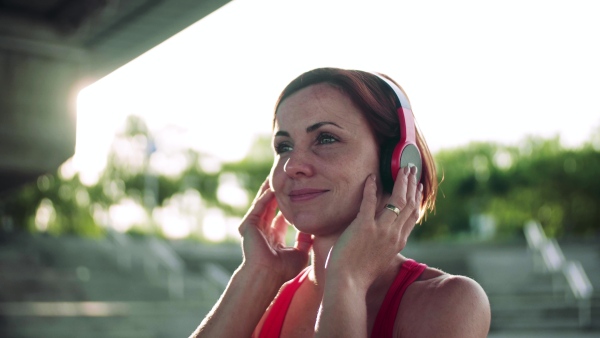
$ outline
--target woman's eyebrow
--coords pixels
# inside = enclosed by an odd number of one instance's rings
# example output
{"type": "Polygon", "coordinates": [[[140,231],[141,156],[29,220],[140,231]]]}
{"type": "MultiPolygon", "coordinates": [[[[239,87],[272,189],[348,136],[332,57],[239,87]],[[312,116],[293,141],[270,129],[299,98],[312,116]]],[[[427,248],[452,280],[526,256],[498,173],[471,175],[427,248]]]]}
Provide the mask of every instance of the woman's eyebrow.
{"type": "Polygon", "coordinates": [[[306,128],[306,132],[308,133],[312,132],[316,130],[324,125],[333,125],[341,129],[343,129],[342,127],[337,124],[333,122],[318,122],[306,128]]]}
{"type": "MultiPolygon", "coordinates": [[[[306,132],[309,133],[314,131],[318,129],[324,125],[333,125],[341,129],[343,129],[342,127],[337,124],[333,122],[329,122],[325,121],[326,122],[319,122],[312,125],[306,128],[306,132]]],[[[290,137],[290,135],[287,131],[283,131],[281,130],[276,132],[274,136],[277,137],[290,137]]]]}

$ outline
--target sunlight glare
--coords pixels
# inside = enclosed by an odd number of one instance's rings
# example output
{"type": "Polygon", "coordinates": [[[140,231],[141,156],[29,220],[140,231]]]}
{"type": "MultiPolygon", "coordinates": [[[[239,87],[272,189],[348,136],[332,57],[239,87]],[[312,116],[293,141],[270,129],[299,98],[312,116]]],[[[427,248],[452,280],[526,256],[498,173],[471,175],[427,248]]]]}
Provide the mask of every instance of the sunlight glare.
{"type": "Polygon", "coordinates": [[[111,226],[116,230],[120,232],[125,232],[136,225],[144,226],[142,225],[147,224],[148,218],[144,209],[139,203],[129,198],[123,198],[119,204],[110,206],[108,212],[111,226]]]}
{"type": "Polygon", "coordinates": [[[248,196],[245,190],[241,188],[240,184],[237,178],[234,174],[230,173],[224,173],[219,176],[219,186],[217,192],[217,196],[220,202],[239,208],[242,208],[248,206],[248,196]]]}
{"type": "MultiPolygon", "coordinates": [[[[507,144],[516,143],[528,135],[552,136],[560,134],[565,143],[573,147],[582,143],[589,129],[600,124],[597,95],[600,90],[600,49],[594,47],[599,23],[590,4],[579,3],[571,5],[540,1],[518,3],[438,2],[435,7],[425,2],[374,2],[367,5],[342,1],[302,1],[257,0],[253,1],[233,1],[80,92],[77,101],[77,140],[72,165],[84,185],[91,186],[97,182],[107,162],[107,154],[112,150],[134,169],[143,170],[149,155],[113,138],[129,116],[135,114],[144,120],[158,147],[150,156],[150,170],[168,176],[177,176],[190,164],[185,149],[199,152],[198,167],[210,174],[221,172],[223,163],[243,160],[257,136],[270,135],[274,104],[285,85],[296,76],[312,68],[330,66],[383,72],[394,78],[407,90],[420,128],[432,152],[464,145],[474,141],[492,141],[507,144]],[[395,43],[386,32],[403,32],[395,43]]],[[[218,241],[234,234],[239,219],[226,219],[223,212],[212,209],[205,215],[203,202],[190,197],[198,206],[183,212],[180,197],[175,197],[152,215],[167,235],[175,238],[201,230],[208,239],[218,241]]],[[[250,199],[233,174],[221,174],[217,194],[218,200],[235,208],[245,208],[250,199]]],[[[109,209],[113,225],[123,231],[142,219],[143,208],[131,199],[109,209]]],[[[487,180],[490,174],[487,161],[478,157],[473,164],[479,180],[487,180]]],[[[116,180],[105,185],[106,196],[121,197],[126,190],[116,180]]],[[[508,169],[513,163],[509,153],[498,152],[492,161],[501,168],[508,169]]],[[[61,169],[65,177],[73,177],[68,165],[61,169]]],[[[600,149],[600,136],[592,141],[593,149],[600,149]]],[[[532,151],[523,145],[521,156],[528,156],[532,151]]],[[[38,182],[43,187],[50,185],[46,178],[38,182]]]]}
{"type": "Polygon", "coordinates": [[[212,174],[217,173],[221,171],[222,165],[221,160],[214,156],[203,156],[198,159],[198,165],[205,173],[212,174]]]}
{"type": "Polygon", "coordinates": [[[163,205],[154,209],[152,216],[154,220],[160,227],[166,237],[173,239],[184,238],[188,236],[192,233],[198,231],[202,220],[202,215],[205,208],[200,194],[197,190],[189,189],[184,192],[176,194],[164,202],[163,205]]]}
{"type": "Polygon", "coordinates": [[[114,114],[102,104],[107,98],[107,93],[102,91],[99,87],[100,81],[80,91],[77,100],[77,128],[75,154],[73,158],[73,165],[80,174],[80,178],[83,184],[90,186],[96,183],[107,162],[107,155],[116,131],[116,121],[119,117],[114,114]]]}
{"type": "Polygon", "coordinates": [[[51,200],[45,197],[40,203],[37,209],[35,217],[35,224],[37,231],[44,232],[48,230],[50,224],[55,221],[56,217],[56,212],[53,204],[51,200]]]}
{"type": "Polygon", "coordinates": [[[203,223],[202,231],[205,238],[211,241],[216,242],[223,241],[227,236],[227,224],[226,219],[222,211],[218,209],[213,208],[208,210],[204,218],[203,223]]]}
{"type": "Polygon", "coordinates": [[[498,150],[494,155],[493,160],[495,165],[499,168],[503,170],[506,170],[511,168],[513,162],[511,154],[508,151],[504,150],[498,150]]]}
{"type": "Polygon", "coordinates": [[[151,155],[149,165],[152,172],[160,174],[169,177],[177,177],[181,175],[184,170],[188,167],[188,160],[186,155],[180,152],[176,153],[166,153],[162,151],[157,151],[151,155]]]}
{"type": "Polygon", "coordinates": [[[74,177],[77,172],[76,167],[75,169],[73,158],[70,158],[61,165],[58,172],[60,176],[63,180],[70,180],[74,177]]]}

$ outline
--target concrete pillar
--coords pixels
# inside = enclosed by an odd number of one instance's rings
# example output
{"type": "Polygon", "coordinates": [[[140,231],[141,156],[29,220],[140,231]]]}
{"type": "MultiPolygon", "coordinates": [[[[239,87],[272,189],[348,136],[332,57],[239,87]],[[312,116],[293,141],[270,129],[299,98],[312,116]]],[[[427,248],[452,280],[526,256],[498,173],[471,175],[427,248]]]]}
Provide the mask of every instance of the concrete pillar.
{"type": "Polygon", "coordinates": [[[76,96],[79,90],[86,56],[75,49],[16,39],[0,39],[0,191],[15,187],[30,179],[45,173],[55,171],[58,166],[74,154],[76,130],[76,96]]]}

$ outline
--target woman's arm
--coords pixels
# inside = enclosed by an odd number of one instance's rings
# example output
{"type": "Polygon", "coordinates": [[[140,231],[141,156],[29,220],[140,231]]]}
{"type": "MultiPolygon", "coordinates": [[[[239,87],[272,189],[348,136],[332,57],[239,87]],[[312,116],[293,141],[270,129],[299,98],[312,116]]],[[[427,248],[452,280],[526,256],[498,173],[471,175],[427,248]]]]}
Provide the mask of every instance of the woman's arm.
{"type": "Polygon", "coordinates": [[[205,337],[250,337],[261,317],[284,281],[273,278],[273,274],[265,268],[261,271],[257,269],[253,271],[249,268],[242,265],[235,272],[222,296],[196,330],[190,337],[196,338],[205,337]]]}
{"type": "Polygon", "coordinates": [[[367,291],[377,277],[385,273],[396,255],[405,247],[407,239],[419,216],[419,207],[422,196],[422,186],[416,182],[416,168],[401,168],[391,196],[386,196],[386,202],[395,206],[400,210],[398,214],[394,211],[385,208],[378,210],[377,187],[374,174],[366,179],[361,206],[356,218],[338,239],[329,255],[326,267],[324,294],[316,325],[316,337],[367,337],[367,312],[366,297],[367,291]]]}
{"type": "Polygon", "coordinates": [[[311,241],[310,236],[299,233],[294,247],[285,247],[285,234],[289,225],[282,215],[276,215],[277,203],[267,181],[265,181],[247,214],[242,221],[239,230],[242,237],[243,263],[235,272],[222,296],[191,337],[250,337],[263,314],[283,283],[297,275],[308,264],[308,253],[311,247],[311,241]]]}
{"type": "Polygon", "coordinates": [[[367,337],[367,321],[366,290],[358,285],[350,278],[338,278],[334,279],[328,279],[325,284],[324,295],[319,312],[315,329],[316,333],[315,337],[342,337],[346,338],[355,337],[367,337]]]}

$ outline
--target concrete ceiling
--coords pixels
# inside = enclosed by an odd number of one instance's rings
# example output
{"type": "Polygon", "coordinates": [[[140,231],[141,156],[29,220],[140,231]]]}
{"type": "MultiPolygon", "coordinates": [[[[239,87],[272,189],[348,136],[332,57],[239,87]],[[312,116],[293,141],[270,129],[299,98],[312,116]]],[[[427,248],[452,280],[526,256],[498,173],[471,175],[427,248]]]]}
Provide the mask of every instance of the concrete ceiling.
{"type": "Polygon", "coordinates": [[[18,49],[50,56],[85,61],[90,75],[96,79],[106,75],[164,41],[175,34],[221,7],[231,0],[127,0],[123,1],[109,0],[0,0],[0,48],[18,49]]]}
{"type": "Polygon", "coordinates": [[[231,0],[0,0],[0,193],[7,191],[48,172],[53,172],[66,160],[74,154],[75,140],[75,98],[78,90],[130,61],[224,5],[231,0]]]}

